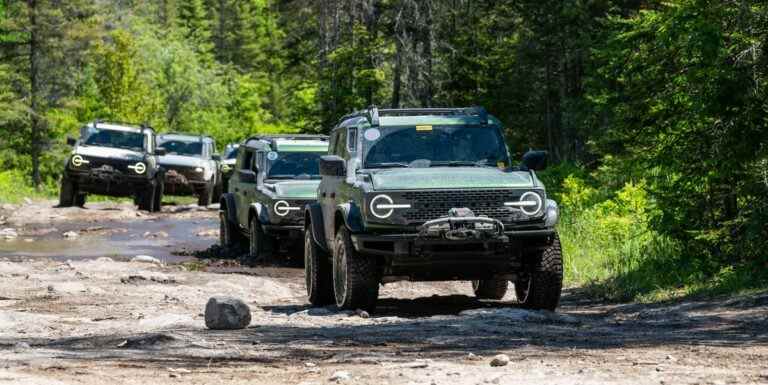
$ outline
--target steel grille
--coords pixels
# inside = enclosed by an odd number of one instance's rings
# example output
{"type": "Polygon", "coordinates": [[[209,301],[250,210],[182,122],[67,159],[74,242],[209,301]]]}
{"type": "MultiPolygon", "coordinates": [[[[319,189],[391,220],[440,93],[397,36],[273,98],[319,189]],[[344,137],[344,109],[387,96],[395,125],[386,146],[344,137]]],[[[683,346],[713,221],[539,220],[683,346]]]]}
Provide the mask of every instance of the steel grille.
{"type": "Polygon", "coordinates": [[[466,190],[462,191],[416,191],[403,193],[404,201],[409,202],[413,207],[402,214],[407,221],[420,223],[446,216],[451,208],[470,208],[477,216],[485,216],[502,221],[504,223],[530,219],[518,210],[504,206],[504,202],[518,200],[523,193],[513,190],[466,190]]]}
{"type": "Polygon", "coordinates": [[[137,162],[132,163],[127,161],[107,159],[104,158],[82,157],[86,160],[90,162],[86,165],[89,170],[98,169],[104,166],[110,166],[115,170],[124,173],[128,173],[128,166],[137,162]]]}

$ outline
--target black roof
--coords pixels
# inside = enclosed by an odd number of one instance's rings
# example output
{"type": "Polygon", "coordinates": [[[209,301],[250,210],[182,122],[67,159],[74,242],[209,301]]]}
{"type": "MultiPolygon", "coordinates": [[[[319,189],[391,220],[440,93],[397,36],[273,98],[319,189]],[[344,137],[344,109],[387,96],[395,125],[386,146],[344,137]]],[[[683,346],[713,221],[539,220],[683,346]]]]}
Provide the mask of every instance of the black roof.
{"type": "Polygon", "coordinates": [[[375,105],[366,109],[354,112],[344,116],[340,119],[340,123],[352,118],[365,117],[371,126],[379,126],[379,117],[384,116],[453,116],[479,116],[483,125],[488,123],[488,114],[484,107],[474,106],[476,107],[450,108],[414,108],[392,109],[378,109],[375,105]]]}

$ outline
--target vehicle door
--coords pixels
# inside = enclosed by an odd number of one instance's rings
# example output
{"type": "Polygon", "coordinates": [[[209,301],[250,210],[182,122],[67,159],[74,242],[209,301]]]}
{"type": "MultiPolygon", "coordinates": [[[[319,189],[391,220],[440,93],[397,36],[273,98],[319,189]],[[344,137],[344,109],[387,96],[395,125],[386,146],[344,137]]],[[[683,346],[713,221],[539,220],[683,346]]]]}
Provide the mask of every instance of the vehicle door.
{"type": "MultiPolygon", "coordinates": [[[[338,190],[340,185],[343,181],[345,177],[323,175],[319,191],[318,198],[321,202],[325,227],[326,239],[329,245],[332,244],[336,236],[334,224],[338,190]]],[[[332,135],[329,154],[344,158],[346,139],[346,128],[339,128],[332,135]]]]}
{"type": "Polygon", "coordinates": [[[254,190],[256,185],[255,181],[256,179],[253,175],[255,153],[254,149],[248,148],[244,148],[238,159],[237,169],[230,181],[231,186],[230,188],[233,192],[236,201],[238,222],[242,228],[247,228],[248,224],[248,209],[250,204],[249,199],[249,192],[254,190]]]}

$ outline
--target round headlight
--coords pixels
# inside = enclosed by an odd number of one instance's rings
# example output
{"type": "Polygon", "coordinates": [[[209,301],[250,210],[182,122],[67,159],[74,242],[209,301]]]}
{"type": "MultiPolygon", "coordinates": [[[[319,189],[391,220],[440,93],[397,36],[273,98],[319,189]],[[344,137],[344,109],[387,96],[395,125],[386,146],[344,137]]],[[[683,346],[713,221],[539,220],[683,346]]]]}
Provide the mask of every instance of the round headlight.
{"type": "Polygon", "coordinates": [[[139,174],[140,175],[144,174],[146,172],[147,168],[146,164],[142,162],[139,162],[134,165],[135,166],[130,166],[127,168],[133,169],[135,173],[139,174]]]}
{"type": "Polygon", "coordinates": [[[201,173],[205,170],[201,167],[196,167],[194,171],[198,173],[201,173]]]}
{"type": "Polygon", "coordinates": [[[72,165],[76,167],[79,167],[85,164],[91,163],[90,162],[86,160],[80,155],[74,155],[71,160],[72,165]]]}
{"type": "Polygon", "coordinates": [[[276,202],[274,206],[273,206],[275,214],[279,215],[280,216],[284,216],[288,215],[290,211],[295,211],[301,209],[298,207],[291,207],[289,203],[286,201],[283,200],[276,202]]]}
{"type": "Polygon", "coordinates": [[[381,219],[385,219],[392,215],[395,209],[391,207],[394,202],[390,196],[386,195],[379,195],[371,200],[370,205],[370,210],[372,214],[376,217],[381,219]]]}
{"type": "Polygon", "coordinates": [[[532,192],[526,192],[521,196],[520,201],[521,205],[519,206],[521,211],[527,215],[532,216],[537,214],[541,211],[543,204],[542,199],[538,193],[532,192]]]}

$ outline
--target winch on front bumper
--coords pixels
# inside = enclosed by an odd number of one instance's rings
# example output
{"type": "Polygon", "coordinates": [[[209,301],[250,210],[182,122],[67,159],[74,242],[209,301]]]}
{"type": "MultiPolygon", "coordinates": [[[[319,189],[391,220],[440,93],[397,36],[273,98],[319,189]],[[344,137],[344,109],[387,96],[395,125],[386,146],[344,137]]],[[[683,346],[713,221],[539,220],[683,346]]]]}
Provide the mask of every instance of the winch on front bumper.
{"type": "Polygon", "coordinates": [[[406,277],[419,280],[487,279],[507,275],[511,276],[520,269],[519,253],[514,252],[514,245],[501,222],[495,219],[476,215],[470,209],[451,209],[449,216],[429,221],[420,226],[417,232],[401,234],[384,233],[376,234],[352,234],[352,241],[355,248],[361,253],[382,258],[384,268],[382,273],[385,281],[402,279],[406,277]]]}

